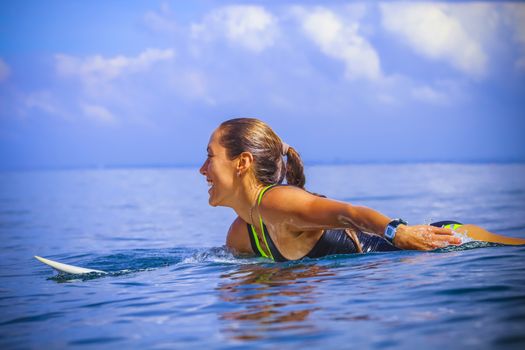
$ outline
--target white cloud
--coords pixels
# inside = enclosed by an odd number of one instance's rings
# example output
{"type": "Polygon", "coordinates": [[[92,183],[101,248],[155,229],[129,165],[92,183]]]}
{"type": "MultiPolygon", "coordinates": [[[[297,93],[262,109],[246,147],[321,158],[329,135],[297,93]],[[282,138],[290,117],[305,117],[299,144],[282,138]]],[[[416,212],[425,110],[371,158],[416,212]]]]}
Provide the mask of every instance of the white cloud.
{"type": "Polygon", "coordinates": [[[317,8],[313,10],[303,10],[297,7],[295,12],[301,22],[301,26],[305,34],[309,38],[320,48],[323,53],[331,57],[344,62],[345,66],[345,74],[347,78],[352,79],[364,78],[365,79],[375,80],[382,77],[379,57],[376,51],[373,47],[364,37],[359,34],[359,24],[356,20],[346,23],[332,11],[324,8],[317,8]]]}
{"type": "Polygon", "coordinates": [[[151,66],[160,61],[171,60],[174,56],[174,51],[171,49],[162,50],[158,49],[147,49],[135,57],[129,57],[122,55],[116,56],[112,58],[105,58],[99,55],[82,58],[60,54],[55,55],[56,67],[60,75],[65,76],[74,76],[79,77],[87,82],[105,81],[114,79],[126,73],[133,73],[148,70],[151,66]]]}
{"type": "Polygon", "coordinates": [[[459,101],[464,101],[468,99],[469,92],[465,80],[460,80],[443,79],[432,82],[431,84],[417,85],[414,83],[410,90],[411,97],[417,100],[431,104],[445,106],[453,105],[459,101]]]}
{"type": "Polygon", "coordinates": [[[456,68],[472,76],[477,77],[483,76],[486,72],[488,58],[479,41],[479,36],[468,30],[475,27],[468,23],[481,23],[486,17],[486,7],[480,7],[475,4],[463,4],[459,7],[451,4],[435,3],[384,3],[380,5],[382,15],[382,24],[388,30],[398,35],[417,52],[427,57],[448,62],[456,68]],[[468,9],[481,11],[473,11],[469,17],[468,9]]]}
{"type": "Polygon", "coordinates": [[[42,111],[47,114],[56,116],[60,117],[64,119],[70,119],[70,115],[65,111],[62,105],[54,96],[51,92],[46,90],[39,91],[33,92],[23,97],[23,101],[21,105],[20,113],[22,116],[26,114],[28,110],[34,109],[42,111]]]}
{"type": "Polygon", "coordinates": [[[521,3],[514,3],[510,4],[506,4],[502,5],[503,9],[504,19],[509,26],[510,26],[513,33],[513,40],[519,45],[520,56],[516,59],[515,63],[515,67],[519,70],[525,71],[525,4],[521,3]]]}
{"type": "Polygon", "coordinates": [[[273,15],[260,6],[248,5],[239,5],[235,6],[227,6],[213,11],[207,15],[201,23],[191,25],[192,37],[203,40],[210,40],[219,37],[224,37],[230,42],[238,45],[250,51],[258,53],[261,52],[274,44],[277,33],[277,21],[273,15]]]}
{"type": "Polygon", "coordinates": [[[10,69],[6,62],[1,58],[0,59],[0,82],[7,80],[10,74],[10,69]]]}
{"type": "MultiPolygon", "coordinates": [[[[98,55],[79,57],[61,54],[55,55],[55,67],[59,75],[63,77],[73,78],[80,83],[81,89],[74,85],[69,84],[65,90],[56,90],[33,93],[25,97],[24,110],[36,109],[52,115],[57,115],[69,120],[74,120],[75,116],[82,115],[99,124],[108,125],[116,124],[118,120],[110,110],[115,107],[126,112],[127,119],[140,119],[134,113],[143,105],[132,97],[139,94],[136,90],[136,78],[130,76],[137,73],[149,71],[159,62],[171,60],[174,56],[174,50],[147,49],[135,56],[128,56],[120,55],[112,57],[105,57],[98,55]],[[90,103],[77,103],[86,100],[90,103]]],[[[142,84],[144,77],[139,77],[142,84]]]]}
{"type": "Polygon", "coordinates": [[[442,91],[437,90],[427,85],[415,87],[411,90],[411,94],[414,99],[426,102],[433,104],[442,105],[446,105],[449,101],[449,97],[442,91]]]}
{"type": "Polygon", "coordinates": [[[216,102],[209,94],[209,84],[206,76],[203,72],[196,70],[189,70],[187,69],[172,78],[171,85],[177,93],[186,98],[198,100],[200,102],[215,106],[216,102]]]}
{"type": "Polygon", "coordinates": [[[178,28],[176,22],[172,18],[172,12],[168,3],[162,3],[161,5],[160,12],[150,11],[146,12],[144,16],[144,21],[146,25],[154,31],[172,33],[176,32],[178,28]]]}
{"type": "Polygon", "coordinates": [[[376,98],[381,104],[386,105],[390,105],[392,106],[399,105],[399,100],[397,99],[393,96],[387,93],[379,93],[376,98]]]}
{"type": "Polygon", "coordinates": [[[106,108],[100,105],[88,104],[83,104],[81,107],[84,115],[93,120],[100,123],[105,124],[114,124],[117,122],[117,118],[106,108]]]}
{"type": "Polygon", "coordinates": [[[69,105],[67,109],[63,101],[59,100],[51,91],[43,90],[30,93],[24,97],[23,104],[19,114],[22,116],[26,115],[29,110],[37,110],[46,114],[59,117],[70,122],[74,120],[74,116],[82,114],[91,120],[97,123],[107,125],[113,125],[118,122],[117,118],[105,107],[99,104],[87,103],[69,105]],[[72,113],[71,111],[76,111],[72,113]]]}

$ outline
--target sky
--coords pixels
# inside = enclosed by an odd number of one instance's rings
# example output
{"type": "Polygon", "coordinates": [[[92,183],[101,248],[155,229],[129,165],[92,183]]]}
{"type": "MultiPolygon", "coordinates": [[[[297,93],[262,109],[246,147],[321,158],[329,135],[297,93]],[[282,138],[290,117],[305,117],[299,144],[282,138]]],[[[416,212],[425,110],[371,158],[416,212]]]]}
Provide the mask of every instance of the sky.
{"type": "Polygon", "coordinates": [[[223,121],[235,117],[255,117],[266,121],[286,143],[297,149],[307,164],[359,162],[525,162],[525,2],[455,2],[251,1],[50,1],[0,1],[0,169],[199,165],[204,161],[209,134],[223,121]]]}

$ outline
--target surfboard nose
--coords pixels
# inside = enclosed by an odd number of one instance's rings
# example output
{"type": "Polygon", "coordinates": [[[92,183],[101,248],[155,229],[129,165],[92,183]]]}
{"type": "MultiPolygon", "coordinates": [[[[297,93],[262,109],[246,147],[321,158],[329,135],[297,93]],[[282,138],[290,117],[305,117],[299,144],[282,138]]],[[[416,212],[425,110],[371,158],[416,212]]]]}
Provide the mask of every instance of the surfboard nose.
{"type": "Polygon", "coordinates": [[[97,273],[103,274],[107,274],[107,272],[99,270],[85,268],[66,264],[55,261],[38,256],[35,255],[34,257],[41,262],[51,267],[60,273],[78,274],[97,273]]]}

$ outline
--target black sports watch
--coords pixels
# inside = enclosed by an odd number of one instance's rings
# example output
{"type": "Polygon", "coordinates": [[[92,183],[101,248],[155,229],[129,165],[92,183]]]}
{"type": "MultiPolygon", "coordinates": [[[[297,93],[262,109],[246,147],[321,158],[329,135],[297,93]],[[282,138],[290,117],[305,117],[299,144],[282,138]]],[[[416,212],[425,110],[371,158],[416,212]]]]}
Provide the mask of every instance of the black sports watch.
{"type": "Polygon", "coordinates": [[[407,222],[402,219],[398,218],[393,220],[387,225],[387,226],[384,233],[384,237],[392,244],[396,234],[397,228],[400,224],[407,225],[407,222]]]}

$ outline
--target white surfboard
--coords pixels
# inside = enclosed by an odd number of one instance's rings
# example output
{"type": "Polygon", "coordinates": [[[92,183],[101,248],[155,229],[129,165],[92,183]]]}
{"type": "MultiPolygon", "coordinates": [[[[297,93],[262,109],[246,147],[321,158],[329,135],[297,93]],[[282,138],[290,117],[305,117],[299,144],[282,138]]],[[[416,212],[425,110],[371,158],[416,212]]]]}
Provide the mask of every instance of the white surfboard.
{"type": "Polygon", "coordinates": [[[45,264],[50,266],[58,272],[61,273],[76,274],[97,273],[106,274],[107,272],[99,270],[89,269],[75,266],[57,262],[52,260],[46,259],[39,256],[35,256],[36,259],[45,264]]]}

